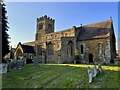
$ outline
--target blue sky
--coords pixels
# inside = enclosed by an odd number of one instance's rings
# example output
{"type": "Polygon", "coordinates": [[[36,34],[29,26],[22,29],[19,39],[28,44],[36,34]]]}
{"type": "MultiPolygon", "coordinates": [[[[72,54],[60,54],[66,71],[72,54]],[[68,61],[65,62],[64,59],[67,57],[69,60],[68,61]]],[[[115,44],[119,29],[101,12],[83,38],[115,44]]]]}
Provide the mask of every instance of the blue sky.
{"type": "Polygon", "coordinates": [[[80,26],[80,24],[82,24],[84,25],[102,21],[110,19],[110,16],[112,16],[115,32],[116,37],[117,37],[118,31],[118,3],[116,2],[102,2],[104,3],[98,2],[78,2],[80,3],[72,2],[57,2],[51,3],[53,2],[48,3],[36,2],[7,2],[6,5],[9,24],[10,29],[9,32],[11,38],[10,42],[11,41],[10,45],[15,46],[20,42],[24,43],[25,42],[32,41],[35,39],[36,25],[36,18],[39,17],[46,15],[55,19],[55,31],[59,31],[70,28],[73,26],[80,26]]]}

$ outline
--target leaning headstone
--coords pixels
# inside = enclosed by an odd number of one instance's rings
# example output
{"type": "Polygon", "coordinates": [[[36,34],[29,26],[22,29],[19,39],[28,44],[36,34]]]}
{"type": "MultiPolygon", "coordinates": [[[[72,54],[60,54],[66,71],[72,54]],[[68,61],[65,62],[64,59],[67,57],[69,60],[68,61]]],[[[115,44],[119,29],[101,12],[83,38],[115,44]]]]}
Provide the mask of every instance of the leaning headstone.
{"type": "Polygon", "coordinates": [[[94,67],[94,75],[92,76],[96,77],[97,75],[97,69],[95,64],[94,67]]]}
{"type": "Polygon", "coordinates": [[[33,57],[34,66],[39,66],[39,58],[36,56],[33,57]]]}
{"type": "Polygon", "coordinates": [[[101,75],[102,71],[102,67],[100,63],[98,66],[98,73],[100,73],[101,75]]]}
{"type": "Polygon", "coordinates": [[[87,70],[88,70],[89,82],[90,84],[92,81],[92,72],[90,67],[88,66],[87,70]]]}

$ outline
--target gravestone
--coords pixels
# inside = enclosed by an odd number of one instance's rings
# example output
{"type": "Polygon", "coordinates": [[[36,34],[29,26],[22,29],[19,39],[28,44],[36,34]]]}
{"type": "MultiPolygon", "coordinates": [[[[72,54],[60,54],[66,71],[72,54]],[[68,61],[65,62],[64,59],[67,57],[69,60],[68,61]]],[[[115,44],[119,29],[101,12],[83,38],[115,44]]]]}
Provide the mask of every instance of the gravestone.
{"type": "Polygon", "coordinates": [[[94,67],[94,75],[92,76],[96,77],[97,75],[97,69],[95,64],[94,67]]]}
{"type": "Polygon", "coordinates": [[[74,60],[74,64],[76,64],[76,60],[74,60]]]}
{"type": "Polygon", "coordinates": [[[26,64],[26,59],[27,58],[23,57],[23,63],[26,64]]]}
{"type": "Polygon", "coordinates": [[[18,60],[17,63],[17,69],[23,69],[24,67],[24,62],[22,60],[18,60]]]}
{"type": "Polygon", "coordinates": [[[11,67],[10,65],[11,69],[16,70],[17,70],[17,60],[12,62],[11,63],[11,67]]]}
{"type": "Polygon", "coordinates": [[[98,73],[100,73],[101,75],[102,71],[102,67],[100,63],[98,66],[98,73]]]}
{"type": "Polygon", "coordinates": [[[24,68],[24,64],[23,60],[18,59],[18,60],[13,61],[9,63],[9,69],[12,70],[16,70],[23,69],[24,68]]]}
{"type": "Polygon", "coordinates": [[[89,82],[90,84],[92,81],[92,71],[90,67],[88,66],[87,70],[88,70],[89,82]]]}
{"type": "Polygon", "coordinates": [[[34,56],[33,59],[34,64],[35,68],[37,66],[39,66],[39,58],[36,56],[34,56]]]}
{"type": "Polygon", "coordinates": [[[106,65],[106,58],[104,54],[103,57],[103,65],[106,65]]]}

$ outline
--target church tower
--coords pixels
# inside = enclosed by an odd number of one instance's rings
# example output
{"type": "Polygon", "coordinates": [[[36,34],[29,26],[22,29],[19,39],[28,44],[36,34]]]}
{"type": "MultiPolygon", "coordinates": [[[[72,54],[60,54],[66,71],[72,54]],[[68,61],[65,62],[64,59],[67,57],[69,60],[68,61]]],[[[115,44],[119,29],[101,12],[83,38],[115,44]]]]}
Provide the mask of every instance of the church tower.
{"type": "Polygon", "coordinates": [[[44,36],[42,35],[54,32],[54,24],[55,20],[49,17],[48,18],[46,14],[45,16],[38,18],[37,19],[37,24],[36,31],[35,40],[40,40],[41,38],[41,36],[44,36]]]}

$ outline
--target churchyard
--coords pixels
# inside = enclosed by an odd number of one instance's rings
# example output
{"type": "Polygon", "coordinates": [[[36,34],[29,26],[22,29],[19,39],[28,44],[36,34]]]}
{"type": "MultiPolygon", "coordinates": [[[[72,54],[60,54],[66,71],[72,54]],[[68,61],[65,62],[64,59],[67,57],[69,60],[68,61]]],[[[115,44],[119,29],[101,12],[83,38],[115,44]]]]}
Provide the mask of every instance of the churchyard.
{"type": "MultiPolygon", "coordinates": [[[[95,75],[94,70],[95,70],[94,65],[86,64],[39,64],[36,68],[34,64],[26,64],[24,67],[24,69],[14,70],[7,73],[4,73],[2,76],[2,88],[119,88],[118,83],[120,80],[118,80],[118,71],[120,71],[120,67],[116,65],[111,64],[109,65],[103,65],[102,68],[102,73],[97,74],[97,76],[92,78],[92,82],[90,84],[89,82],[88,69],[87,71],[88,66],[90,67],[93,75],[95,75]]],[[[95,66],[98,68],[98,65],[95,66]]]]}

